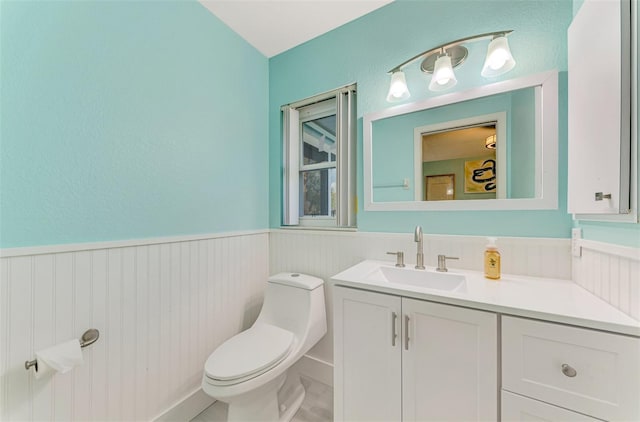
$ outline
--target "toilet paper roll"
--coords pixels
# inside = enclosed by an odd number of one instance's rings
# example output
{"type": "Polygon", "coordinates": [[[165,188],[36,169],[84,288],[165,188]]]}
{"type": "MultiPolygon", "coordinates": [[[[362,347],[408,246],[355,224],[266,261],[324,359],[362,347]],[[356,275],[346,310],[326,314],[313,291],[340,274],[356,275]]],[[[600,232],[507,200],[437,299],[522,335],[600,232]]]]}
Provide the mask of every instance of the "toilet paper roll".
{"type": "Polygon", "coordinates": [[[35,367],[34,368],[34,375],[36,380],[38,380],[49,377],[50,376],[56,372],[55,370],[43,361],[38,361],[35,367]]]}
{"type": "Polygon", "coordinates": [[[35,373],[37,380],[49,374],[57,372],[64,373],[68,372],[76,366],[83,364],[83,358],[79,341],[75,339],[67,342],[56,345],[40,351],[36,352],[36,356],[38,369],[35,373]]]}

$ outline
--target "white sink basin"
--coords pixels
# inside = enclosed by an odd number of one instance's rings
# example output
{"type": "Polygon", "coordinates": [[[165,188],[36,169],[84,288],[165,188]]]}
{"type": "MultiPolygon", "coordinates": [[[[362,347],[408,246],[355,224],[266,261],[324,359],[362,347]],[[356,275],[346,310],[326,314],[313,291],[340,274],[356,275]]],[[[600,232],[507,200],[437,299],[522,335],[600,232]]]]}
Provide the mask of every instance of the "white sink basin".
{"type": "Polygon", "coordinates": [[[438,272],[431,270],[418,270],[411,268],[404,268],[381,266],[364,278],[369,281],[385,281],[396,284],[403,284],[433,289],[448,291],[453,291],[466,288],[466,280],[464,275],[445,272],[438,272]]]}

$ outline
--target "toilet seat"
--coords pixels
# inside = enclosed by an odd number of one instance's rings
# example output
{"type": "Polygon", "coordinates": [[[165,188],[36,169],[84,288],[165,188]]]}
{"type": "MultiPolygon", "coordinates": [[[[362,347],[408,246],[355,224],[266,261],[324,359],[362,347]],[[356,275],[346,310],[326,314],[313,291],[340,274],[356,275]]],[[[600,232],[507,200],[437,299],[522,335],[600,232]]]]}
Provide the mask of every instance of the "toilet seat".
{"type": "Polygon", "coordinates": [[[285,359],[292,349],[295,337],[293,333],[270,324],[259,323],[229,339],[214,351],[207,360],[205,366],[205,373],[209,383],[217,385],[227,385],[236,384],[255,377],[267,371],[285,359]]]}

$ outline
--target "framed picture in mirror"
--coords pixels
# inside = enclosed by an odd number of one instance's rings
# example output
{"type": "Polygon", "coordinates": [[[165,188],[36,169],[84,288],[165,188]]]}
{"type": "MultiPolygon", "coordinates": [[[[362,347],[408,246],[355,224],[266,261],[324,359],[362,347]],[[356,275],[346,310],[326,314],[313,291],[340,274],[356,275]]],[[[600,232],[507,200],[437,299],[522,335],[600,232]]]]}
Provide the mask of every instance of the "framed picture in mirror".
{"type": "Polygon", "coordinates": [[[496,191],[496,163],[495,159],[489,158],[490,159],[485,159],[466,161],[464,163],[465,186],[463,191],[466,193],[488,193],[496,191]]]}
{"type": "Polygon", "coordinates": [[[430,201],[453,200],[455,196],[455,174],[445,174],[441,175],[425,176],[425,200],[430,201]]]}

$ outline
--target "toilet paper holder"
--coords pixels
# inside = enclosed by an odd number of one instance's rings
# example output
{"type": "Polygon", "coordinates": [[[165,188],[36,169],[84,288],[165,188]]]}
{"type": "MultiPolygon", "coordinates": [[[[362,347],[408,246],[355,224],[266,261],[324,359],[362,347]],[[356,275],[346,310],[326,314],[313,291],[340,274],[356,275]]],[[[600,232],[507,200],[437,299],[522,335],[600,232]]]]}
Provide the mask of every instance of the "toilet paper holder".
{"type": "MultiPolygon", "coordinates": [[[[83,348],[88,346],[94,343],[98,340],[99,336],[99,331],[93,328],[86,331],[82,336],[80,340],[80,347],[83,348]]],[[[25,370],[29,370],[30,367],[35,366],[37,371],[37,359],[29,361],[25,361],[25,370]]]]}

